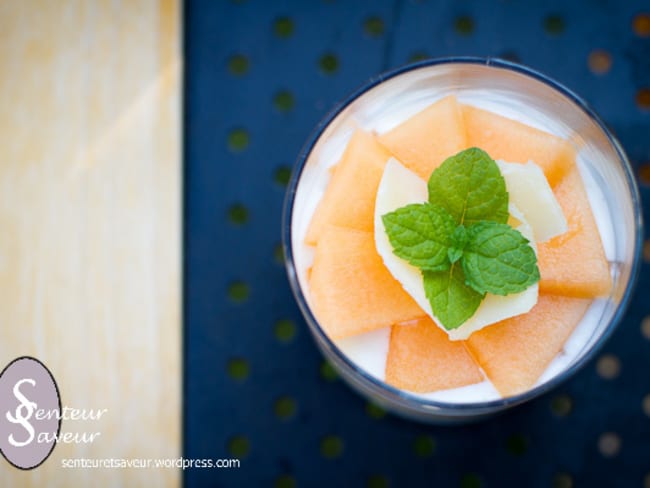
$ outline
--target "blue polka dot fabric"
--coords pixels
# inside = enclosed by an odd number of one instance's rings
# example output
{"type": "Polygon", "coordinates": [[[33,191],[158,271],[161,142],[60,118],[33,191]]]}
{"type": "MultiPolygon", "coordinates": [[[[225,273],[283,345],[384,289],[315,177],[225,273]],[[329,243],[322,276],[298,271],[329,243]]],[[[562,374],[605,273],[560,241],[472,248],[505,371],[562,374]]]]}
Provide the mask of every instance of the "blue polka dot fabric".
{"type": "Polygon", "coordinates": [[[647,230],[640,278],[629,310],[615,334],[589,365],[553,392],[490,420],[468,426],[440,427],[417,424],[386,413],[348,389],[319,354],[289,289],[280,244],[281,211],[290,170],[306,138],[329,109],[372,76],[415,60],[456,55],[491,56],[517,61],[551,76],[586,99],[621,140],[637,175],[646,216],[650,203],[650,5],[646,1],[382,0],[367,1],[319,0],[188,0],[185,4],[185,165],[184,456],[191,458],[240,458],[239,469],[192,469],[184,472],[185,486],[241,486],[576,487],[650,487],[650,242],[647,230]]]}

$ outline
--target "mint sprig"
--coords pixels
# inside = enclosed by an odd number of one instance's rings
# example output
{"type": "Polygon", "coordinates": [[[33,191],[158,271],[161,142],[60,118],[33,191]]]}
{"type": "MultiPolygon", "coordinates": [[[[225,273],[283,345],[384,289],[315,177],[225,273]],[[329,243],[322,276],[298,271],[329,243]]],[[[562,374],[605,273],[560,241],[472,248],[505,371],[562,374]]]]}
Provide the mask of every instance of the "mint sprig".
{"type": "Polygon", "coordinates": [[[381,216],[394,254],[422,270],[425,293],[435,315],[447,330],[458,328],[475,313],[487,293],[507,295],[523,291],[540,279],[536,255],[529,242],[520,232],[507,224],[509,199],[504,180],[496,163],[480,148],[470,148],[447,159],[432,174],[428,183],[429,201],[421,204],[411,204],[381,216]]]}

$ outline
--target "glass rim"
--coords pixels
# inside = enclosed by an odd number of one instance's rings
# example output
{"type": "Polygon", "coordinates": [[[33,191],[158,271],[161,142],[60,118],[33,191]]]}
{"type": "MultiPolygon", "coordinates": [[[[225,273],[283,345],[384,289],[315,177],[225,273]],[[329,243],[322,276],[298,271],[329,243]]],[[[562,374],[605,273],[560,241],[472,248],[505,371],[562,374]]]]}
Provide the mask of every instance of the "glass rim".
{"type": "Polygon", "coordinates": [[[590,106],[580,97],[567,87],[547,76],[527,66],[497,58],[466,56],[454,56],[428,59],[408,64],[382,73],[370,79],[341,101],[321,119],[304,144],[293,168],[284,203],[282,221],[282,238],[286,269],[293,294],[315,339],[324,343],[351,372],[367,387],[387,393],[395,399],[387,399],[390,405],[399,400],[400,406],[414,412],[436,415],[436,410],[455,411],[461,416],[463,412],[504,409],[533,399],[549,391],[574,375],[591,360],[619,325],[628,307],[633,290],[639,275],[643,230],[640,196],[631,165],[620,143],[590,106]],[[634,215],[634,248],[629,278],[619,304],[606,327],[588,350],[568,367],[545,382],[517,395],[488,401],[455,403],[428,399],[393,386],[375,377],[352,361],[323,330],[308,304],[297,276],[292,245],[292,229],[293,207],[297,190],[303,171],[311,153],[325,131],[341,112],[366,93],[382,83],[407,73],[423,68],[451,64],[469,64],[508,70],[523,75],[548,86],[568,99],[601,129],[614,149],[623,168],[626,182],[631,196],[634,215]]]}

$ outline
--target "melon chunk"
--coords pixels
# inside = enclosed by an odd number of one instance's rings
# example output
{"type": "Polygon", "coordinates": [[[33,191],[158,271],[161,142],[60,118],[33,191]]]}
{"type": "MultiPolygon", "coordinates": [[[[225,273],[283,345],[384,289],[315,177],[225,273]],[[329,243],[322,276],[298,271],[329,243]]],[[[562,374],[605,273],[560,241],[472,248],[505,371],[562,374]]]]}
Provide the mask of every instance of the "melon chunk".
{"type": "Polygon", "coordinates": [[[460,151],[466,147],[466,137],[461,112],[455,96],[450,95],[438,101],[386,133],[379,136],[379,141],[403,164],[422,178],[427,181],[432,173],[444,160],[460,151]]]}
{"type": "Polygon", "coordinates": [[[482,373],[467,350],[463,342],[451,342],[448,337],[430,318],[425,316],[418,319],[409,324],[392,326],[386,366],[386,382],[394,387],[414,392],[423,393],[460,387],[484,381],[482,373]]]}
{"type": "Polygon", "coordinates": [[[484,150],[494,159],[501,159],[507,161],[525,163],[531,160],[541,167],[551,186],[555,186],[574,165],[575,150],[569,142],[559,137],[529,126],[517,121],[471,106],[463,105],[462,109],[467,135],[467,147],[478,147],[484,150]]]}
{"type": "Polygon", "coordinates": [[[306,244],[315,245],[324,227],[328,224],[347,227],[370,232],[373,230],[373,218],[375,197],[385,164],[390,157],[389,153],[376,141],[373,135],[359,129],[354,132],[345,150],[341,159],[335,167],[331,179],[310,223],[305,240],[306,244]]]}
{"type": "Polygon", "coordinates": [[[323,229],[316,248],[310,280],[311,305],[320,325],[331,338],[338,339],[393,325],[395,323],[416,318],[425,314],[422,310],[391,275],[376,252],[373,233],[336,226],[328,226],[323,229]]]}
{"type": "Polygon", "coordinates": [[[505,397],[514,395],[528,390],[533,387],[550,363],[561,350],[564,344],[585,313],[591,301],[586,299],[580,299],[540,294],[538,302],[532,310],[526,314],[508,319],[474,333],[465,344],[499,392],[505,397]]]}
{"type": "Polygon", "coordinates": [[[609,294],[612,284],[608,262],[605,255],[599,233],[579,171],[576,166],[554,190],[568,223],[567,232],[539,245],[538,250],[538,266],[540,270],[540,291],[554,294],[586,298],[603,297],[609,294]]]}

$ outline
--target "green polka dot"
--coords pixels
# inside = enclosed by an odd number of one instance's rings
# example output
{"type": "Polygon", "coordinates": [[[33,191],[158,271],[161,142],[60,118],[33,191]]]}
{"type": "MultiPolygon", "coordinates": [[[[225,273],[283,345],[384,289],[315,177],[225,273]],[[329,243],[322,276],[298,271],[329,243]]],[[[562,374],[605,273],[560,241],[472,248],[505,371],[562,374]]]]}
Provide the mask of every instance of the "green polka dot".
{"type": "Polygon", "coordinates": [[[292,93],[288,91],[280,91],[274,96],[273,103],[275,108],[280,112],[287,112],[293,109],[295,104],[295,101],[292,93]]]}
{"type": "Polygon", "coordinates": [[[572,478],[569,474],[565,473],[558,473],[553,477],[552,488],[573,488],[573,482],[572,478]]]}
{"type": "Polygon", "coordinates": [[[563,33],[565,29],[565,23],[563,18],[558,14],[549,14],[544,20],[543,26],[546,33],[550,35],[558,35],[563,33]]]}
{"type": "Polygon", "coordinates": [[[249,61],[247,57],[241,54],[236,54],[231,57],[228,61],[228,69],[230,73],[236,76],[241,76],[245,74],[249,71],[250,65],[249,61]]]}
{"type": "Polygon", "coordinates": [[[421,435],[416,438],[413,445],[413,450],[416,456],[421,457],[429,457],[433,455],[435,451],[436,447],[435,440],[431,437],[427,435],[421,435]]]}
{"type": "Polygon", "coordinates": [[[290,38],[294,31],[294,26],[293,22],[290,18],[286,17],[282,17],[275,20],[273,28],[274,33],[277,37],[284,38],[290,38]]]}
{"type": "Polygon", "coordinates": [[[283,342],[290,342],[294,338],[296,333],[296,329],[295,325],[291,320],[287,319],[283,319],[278,321],[275,325],[275,336],[278,341],[283,342]]]}
{"type": "Polygon", "coordinates": [[[329,382],[335,381],[338,377],[337,373],[330,363],[326,361],[323,361],[320,368],[320,374],[323,379],[329,382]]]}
{"type": "Polygon", "coordinates": [[[239,128],[231,131],[228,137],[228,145],[229,149],[233,152],[241,152],[245,150],[249,144],[249,136],[248,132],[244,129],[239,128]]]}
{"type": "Polygon", "coordinates": [[[457,33],[461,35],[466,35],[464,36],[471,35],[474,31],[475,27],[473,18],[467,15],[463,15],[456,18],[454,24],[454,28],[457,33]]]}
{"type": "Polygon", "coordinates": [[[428,59],[428,57],[427,53],[420,51],[419,51],[412,53],[409,57],[408,62],[415,62],[422,61],[428,59]]]}
{"type": "Polygon", "coordinates": [[[366,19],[364,23],[364,30],[367,35],[371,37],[380,37],[384,32],[385,28],[383,20],[379,17],[373,16],[366,19]]]}
{"type": "Polygon", "coordinates": [[[273,252],[274,260],[279,264],[284,264],[285,259],[283,245],[280,243],[274,246],[273,252]]]}
{"type": "Polygon", "coordinates": [[[228,361],[227,368],[228,374],[232,379],[240,381],[245,380],[249,376],[250,370],[249,364],[247,360],[243,358],[233,358],[228,361]]]}
{"type": "Polygon", "coordinates": [[[339,457],[343,453],[344,447],[343,441],[340,437],[333,435],[329,435],[324,437],[321,441],[320,450],[322,456],[326,458],[331,459],[339,457]]]}
{"type": "Polygon", "coordinates": [[[386,416],[386,411],[382,408],[375,404],[371,402],[370,402],[366,404],[366,414],[370,417],[376,419],[380,419],[386,416]]]}
{"type": "Polygon", "coordinates": [[[282,420],[286,420],[294,416],[297,409],[296,402],[292,398],[288,396],[284,396],[276,400],[274,406],[274,410],[275,414],[278,418],[282,420]]]}
{"type": "Polygon", "coordinates": [[[473,473],[467,473],[461,478],[460,487],[463,488],[482,488],[482,480],[477,474],[473,473]]]}
{"type": "Polygon", "coordinates": [[[335,73],[338,69],[339,65],[338,58],[334,54],[328,53],[322,56],[319,61],[319,65],[322,72],[329,75],[335,73]]]}
{"type": "Polygon", "coordinates": [[[228,211],[228,218],[230,222],[236,225],[243,225],[248,221],[249,215],[248,209],[244,205],[240,204],[234,204],[228,211]]]}
{"type": "Polygon", "coordinates": [[[243,458],[249,453],[250,449],[250,444],[248,438],[244,436],[239,435],[231,438],[228,443],[228,450],[231,455],[236,458],[243,458]]]}
{"type": "Polygon", "coordinates": [[[291,168],[288,166],[281,166],[277,168],[273,174],[273,179],[278,185],[283,186],[287,186],[291,177],[291,168]]]}
{"type": "Polygon", "coordinates": [[[275,488],[295,488],[297,484],[296,485],[296,481],[292,476],[288,475],[283,475],[276,479],[275,486],[275,488]]]}
{"type": "Polygon", "coordinates": [[[525,454],[528,448],[528,439],[524,436],[520,434],[514,434],[509,437],[506,442],[506,447],[509,452],[514,455],[519,456],[525,454]]]}
{"type": "Polygon", "coordinates": [[[556,396],[552,399],[550,404],[551,410],[553,414],[559,417],[563,417],[567,416],[571,412],[573,405],[572,398],[565,394],[561,394],[556,396]]]}
{"type": "Polygon", "coordinates": [[[388,488],[390,484],[388,479],[384,476],[378,475],[373,475],[368,478],[367,485],[368,488],[388,488]]]}
{"type": "Polygon", "coordinates": [[[241,303],[245,301],[249,298],[250,293],[250,289],[248,285],[243,282],[238,281],[230,284],[228,291],[228,295],[231,300],[236,303],[241,303]]]}

